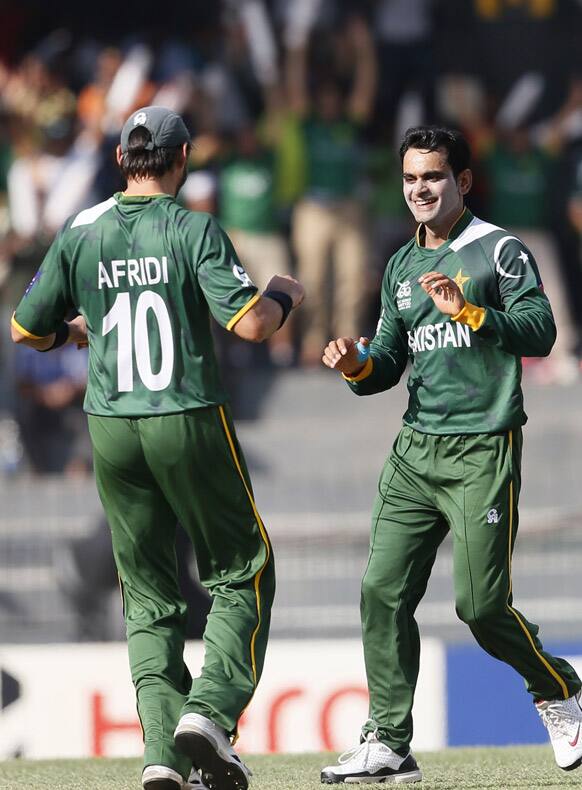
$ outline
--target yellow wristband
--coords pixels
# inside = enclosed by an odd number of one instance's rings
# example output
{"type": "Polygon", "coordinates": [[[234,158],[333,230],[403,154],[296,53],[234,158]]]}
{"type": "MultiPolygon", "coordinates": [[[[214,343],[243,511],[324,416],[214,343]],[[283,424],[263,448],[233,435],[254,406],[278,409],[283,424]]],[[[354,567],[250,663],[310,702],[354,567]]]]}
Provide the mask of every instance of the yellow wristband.
{"type": "Polygon", "coordinates": [[[345,380],[349,382],[358,382],[368,377],[371,373],[373,369],[373,364],[372,357],[368,357],[364,366],[360,372],[355,376],[351,377],[344,374],[341,374],[345,380]]]}
{"type": "Polygon", "coordinates": [[[474,305],[469,302],[465,301],[464,307],[456,315],[452,316],[452,320],[469,326],[473,331],[477,331],[482,325],[485,319],[486,311],[484,308],[474,305]]]}

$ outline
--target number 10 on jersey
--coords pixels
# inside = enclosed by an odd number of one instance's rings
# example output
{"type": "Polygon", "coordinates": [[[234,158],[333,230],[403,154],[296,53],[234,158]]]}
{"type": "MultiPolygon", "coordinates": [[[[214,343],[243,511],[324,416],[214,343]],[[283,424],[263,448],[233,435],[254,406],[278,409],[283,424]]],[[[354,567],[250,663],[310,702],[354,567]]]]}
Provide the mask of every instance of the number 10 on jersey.
{"type": "Polygon", "coordinates": [[[118,391],[123,392],[131,392],[134,388],[134,377],[133,354],[134,350],[138,374],[145,387],[153,392],[165,389],[171,382],[174,364],[174,347],[172,327],[167,307],[162,297],[154,291],[146,290],[138,296],[135,312],[135,319],[132,327],[131,295],[127,292],[119,293],[110,311],[104,316],[102,326],[102,335],[105,336],[117,326],[117,363],[118,391]],[[158,372],[154,373],[152,369],[148,325],[148,310],[153,311],[158,327],[161,351],[161,364],[158,372]]]}

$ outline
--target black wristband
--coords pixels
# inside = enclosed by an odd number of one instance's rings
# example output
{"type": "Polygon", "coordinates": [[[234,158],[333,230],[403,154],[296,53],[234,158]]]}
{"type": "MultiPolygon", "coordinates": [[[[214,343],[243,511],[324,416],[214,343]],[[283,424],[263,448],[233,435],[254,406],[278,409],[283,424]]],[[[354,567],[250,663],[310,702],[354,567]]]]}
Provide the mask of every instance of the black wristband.
{"type": "Polygon", "coordinates": [[[262,295],[275,301],[280,305],[283,311],[283,316],[278,328],[280,328],[286,320],[293,307],[293,302],[291,297],[287,293],[276,290],[267,290],[262,295]]]}
{"type": "Polygon", "coordinates": [[[53,350],[65,344],[69,337],[69,326],[67,322],[63,321],[57,328],[55,332],[55,336],[53,344],[47,349],[42,349],[43,352],[53,350]]]}

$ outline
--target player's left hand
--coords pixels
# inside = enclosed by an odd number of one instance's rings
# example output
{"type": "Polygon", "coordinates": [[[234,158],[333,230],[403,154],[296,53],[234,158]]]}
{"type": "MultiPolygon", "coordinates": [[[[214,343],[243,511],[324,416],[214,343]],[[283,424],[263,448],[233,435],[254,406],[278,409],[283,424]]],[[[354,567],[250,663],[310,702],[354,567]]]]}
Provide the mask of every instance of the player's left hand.
{"type": "Polygon", "coordinates": [[[440,272],[433,271],[421,275],[418,281],[425,292],[432,298],[435,305],[441,312],[447,315],[455,315],[461,311],[465,304],[465,299],[458,285],[450,278],[440,272]]]}

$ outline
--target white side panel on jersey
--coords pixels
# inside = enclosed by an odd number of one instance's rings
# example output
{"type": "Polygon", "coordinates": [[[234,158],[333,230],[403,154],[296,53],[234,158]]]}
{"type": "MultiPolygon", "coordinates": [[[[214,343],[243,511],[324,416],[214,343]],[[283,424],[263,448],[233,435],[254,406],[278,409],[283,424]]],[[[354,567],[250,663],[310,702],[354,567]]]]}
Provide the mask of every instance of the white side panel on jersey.
{"type": "Polygon", "coordinates": [[[463,232],[450,245],[449,249],[456,251],[469,244],[495,231],[504,230],[501,228],[491,223],[486,222],[475,217],[463,232]]]}
{"type": "Polygon", "coordinates": [[[82,211],[78,214],[71,225],[71,228],[85,225],[89,225],[93,223],[101,216],[116,204],[115,198],[111,197],[105,201],[82,211]]]}

